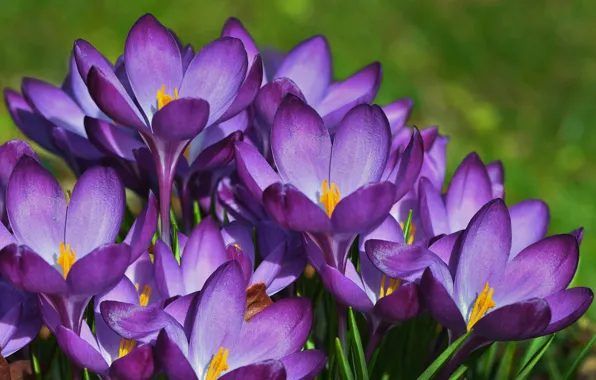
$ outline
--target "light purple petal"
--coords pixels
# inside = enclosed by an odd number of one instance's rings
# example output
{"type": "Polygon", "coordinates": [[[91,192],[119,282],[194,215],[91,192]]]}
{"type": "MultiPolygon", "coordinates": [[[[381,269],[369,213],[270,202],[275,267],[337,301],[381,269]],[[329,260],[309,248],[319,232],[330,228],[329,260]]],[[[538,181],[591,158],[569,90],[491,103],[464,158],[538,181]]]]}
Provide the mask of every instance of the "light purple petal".
{"type": "Polygon", "coordinates": [[[27,142],[20,140],[11,140],[1,145],[0,148],[0,219],[2,223],[6,224],[8,223],[6,211],[5,196],[6,198],[6,190],[10,176],[20,158],[24,155],[28,156],[38,161],[40,161],[36,153],[27,142]]]}
{"type": "Polygon", "coordinates": [[[162,297],[167,298],[179,295],[183,295],[186,293],[182,276],[182,271],[175,258],[174,255],[163,241],[158,240],[155,245],[155,279],[157,289],[162,297]]]}
{"type": "Polygon", "coordinates": [[[503,165],[501,161],[495,161],[485,166],[492,186],[492,194],[493,198],[504,198],[504,169],[503,165]]]}
{"type": "Polygon", "coordinates": [[[80,368],[88,368],[90,371],[101,374],[106,374],[110,368],[102,356],[93,346],[73,332],[73,331],[62,326],[58,326],[56,333],[56,337],[60,348],[72,362],[80,368]]]}
{"type": "Polygon", "coordinates": [[[254,103],[255,112],[258,119],[268,131],[267,127],[271,127],[273,124],[274,118],[280,104],[287,94],[292,94],[304,101],[305,101],[303,94],[295,83],[291,79],[285,78],[277,78],[262,87],[256,97],[254,103]]]}
{"type": "Polygon", "coordinates": [[[512,232],[512,245],[510,259],[511,260],[520,252],[525,248],[545,237],[546,235],[550,219],[549,207],[543,201],[537,200],[525,200],[514,205],[509,208],[509,212],[511,216],[512,232]]]}
{"type": "Polygon", "coordinates": [[[221,233],[223,239],[226,246],[237,244],[240,248],[250,259],[253,264],[255,261],[255,256],[253,238],[253,229],[252,225],[238,221],[233,221],[222,228],[221,233]]]}
{"type": "Polygon", "coordinates": [[[450,232],[449,222],[445,205],[441,194],[440,189],[435,188],[433,184],[425,177],[420,179],[419,186],[420,218],[422,222],[422,227],[428,236],[435,236],[450,232]]]}
{"type": "Polygon", "coordinates": [[[551,310],[551,319],[549,325],[543,334],[549,334],[560,330],[569,326],[574,323],[584,314],[591,304],[594,296],[591,289],[582,287],[578,287],[560,291],[545,298],[551,310]]]}
{"type": "Polygon", "coordinates": [[[246,51],[247,55],[248,62],[252,63],[257,55],[259,54],[259,50],[255,42],[250,34],[246,29],[242,23],[236,18],[230,16],[224,25],[221,36],[224,37],[233,37],[241,40],[246,51]]]}
{"type": "Polygon", "coordinates": [[[145,207],[137,216],[126,237],[123,242],[131,246],[131,262],[136,261],[149,246],[156,230],[158,217],[158,208],[156,198],[152,192],[151,192],[147,201],[147,205],[145,207]]]}
{"type": "Polygon", "coordinates": [[[286,380],[303,380],[314,379],[322,370],[327,362],[327,358],[324,352],[320,350],[314,350],[305,350],[291,354],[281,359],[286,371],[286,380]]]}
{"type": "Polygon", "coordinates": [[[260,201],[264,190],[271,185],[280,181],[280,177],[275,172],[259,152],[253,145],[243,142],[238,142],[235,146],[235,153],[238,175],[244,184],[255,198],[260,201]]]}
{"type": "Polygon", "coordinates": [[[407,121],[409,117],[413,107],[413,103],[412,99],[408,98],[403,98],[383,107],[382,106],[383,110],[387,117],[393,134],[400,130],[404,126],[407,121]]]}
{"type": "Polygon", "coordinates": [[[238,114],[249,106],[253,101],[257,95],[261,87],[263,80],[264,71],[261,57],[258,55],[253,60],[249,60],[250,67],[245,80],[238,92],[233,102],[224,114],[219,120],[222,121],[228,120],[238,114]]]}
{"type": "Polygon", "coordinates": [[[391,176],[395,181],[397,187],[396,194],[396,200],[401,199],[409,191],[414,187],[415,182],[419,175],[424,161],[424,147],[422,137],[417,128],[414,128],[411,138],[403,153],[400,157],[397,166],[391,176]]]}
{"type": "Polygon", "coordinates": [[[351,307],[360,312],[368,312],[374,307],[372,302],[362,287],[357,284],[334,268],[325,264],[320,272],[321,278],[326,288],[335,298],[340,304],[351,307]]]}
{"type": "Polygon", "coordinates": [[[5,347],[9,342],[17,330],[23,309],[22,303],[16,303],[13,307],[8,310],[5,314],[0,317],[0,343],[2,350],[2,355],[5,356],[12,354],[12,352],[8,352],[5,347]]]}

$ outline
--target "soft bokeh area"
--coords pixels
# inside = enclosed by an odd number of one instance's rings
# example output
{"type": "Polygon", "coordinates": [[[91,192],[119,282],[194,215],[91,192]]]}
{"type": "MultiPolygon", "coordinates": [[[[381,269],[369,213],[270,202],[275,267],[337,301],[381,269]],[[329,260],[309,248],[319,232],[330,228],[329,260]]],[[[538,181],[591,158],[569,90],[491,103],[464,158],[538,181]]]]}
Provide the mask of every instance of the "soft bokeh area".
{"type": "MultiPolygon", "coordinates": [[[[384,78],[377,103],[384,104],[403,96],[412,97],[416,103],[411,123],[418,126],[439,125],[443,134],[451,136],[448,155],[450,172],[470,150],[478,151],[485,162],[500,159],[505,163],[507,202],[513,203],[526,198],[542,198],[551,206],[551,233],[567,232],[580,226],[586,227],[578,285],[596,286],[596,137],[592,125],[596,119],[596,45],[593,37],[595,32],[596,2],[551,0],[544,2],[480,0],[426,0],[404,1],[387,0],[345,1],[286,0],[250,2],[246,1],[132,1],[18,0],[3,1],[0,7],[0,87],[19,88],[21,77],[30,76],[60,84],[66,72],[68,57],[75,38],[85,38],[114,60],[121,52],[128,29],[141,14],[151,12],[163,23],[175,30],[183,40],[199,46],[219,35],[224,22],[230,15],[240,18],[259,44],[285,50],[309,36],[322,33],[328,38],[333,52],[335,75],[340,80],[376,59],[383,64],[384,78]]],[[[3,106],[0,110],[0,141],[21,137],[3,106]]],[[[47,162],[58,172],[69,173],[47,155],[47,162]]]]}

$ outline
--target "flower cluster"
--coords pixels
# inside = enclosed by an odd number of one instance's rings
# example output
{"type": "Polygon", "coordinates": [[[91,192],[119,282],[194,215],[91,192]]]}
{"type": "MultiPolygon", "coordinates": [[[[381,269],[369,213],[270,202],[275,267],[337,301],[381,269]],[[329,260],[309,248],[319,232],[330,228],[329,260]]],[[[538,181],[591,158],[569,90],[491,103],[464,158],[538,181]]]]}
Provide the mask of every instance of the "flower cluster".
{"type": "Polygon", "coordinates": [[[568,288],[577,270],[582,230],[546,237],[550,214],[545,202],[530,199],[507,207],[504,201],[504,172],[500,161],[486,165],[472,152],[459,166],[444,193],[447,139],[434,127],[421,129],[406,126],[413,103],[405,98],[385,106],[371,105],[381,84],[381,65],[374,62],[342,81],[333,81],[330,48],[322,35],[307,39],[286,53],[269,54],[266,63],[249,33],[237,19],[227,20],[220,37],[196,51],[150,15],[143,16],[131,27],[122,56],[113,63],[87,41],[75,40],[67,79],[58,87],[31,77],[22,80],[21,93],[7,89],[4,98],[15,124],[31,141],[64,159],[79,179],[72,190],[64,190],[26,142],[15,140],[0,146],[0,286],[4,289],[0,301],[2,356],[9,356],[33,341],[43,324],[54,335],[61,352],[72,363],[74,379],[84,369],[106,379],[147,379],[164,373],[170,379],[311,379],[329,367],[325,343],[312,330],[320,320],[312,315],[321,297],[310,300],[302,290],[306,282],[331,295],[338,315],[338,337],[346,345],[346,314],[348,307],[364,316],[370,333],[365,358],[369,360],[390,328],[427,312],[448,331],[451,342],[468,333],[468,339],[442,371],[447,377],[470,352],[496,341],[522,340],[550,334],[573,324],[588,308],[594,296],[590,288],[568,288]],[[125,187],[144,200],[145,208],[134,218],[126,204],[125,187]]]}

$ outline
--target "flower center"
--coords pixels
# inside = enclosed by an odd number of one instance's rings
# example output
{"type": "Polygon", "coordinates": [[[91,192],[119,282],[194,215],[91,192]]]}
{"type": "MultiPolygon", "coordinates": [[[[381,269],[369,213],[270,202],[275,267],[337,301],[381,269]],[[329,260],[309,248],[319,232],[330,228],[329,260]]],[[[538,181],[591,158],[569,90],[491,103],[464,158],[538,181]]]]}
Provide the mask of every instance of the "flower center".
{"type": "Polygon", "coordinates": [[[493,288],[490,288],[488,282],[486,282],[483,291],[479,295],[476,300],[473,308],[471,312],[469,320],[467,326],[467,330],[470,331],[475,324],[489,311],[487,310],[494,308],[496,305],[492,298],[494,290],[493,288]]]}
{"type": "Polygon", "coordinates": [[[324,180],[322,184],[322,194],[320,197],[320,202],[324,205],[326,213],[330,218],[340,199],[340,192],[336,184],[334,183],[329,184],[327,180],[324,180]]]}
{"type": "MultiPolygon", "coordinates": [[[[410,225],[410,229],[409,234],[406,240],[406,243],[410,245],[412,245],[415,239],[416,232],[416,228],[414,224],[412,222],[410,225]]],[[[400,222],[400,225],[403,231],[404,226],[404,222],[400,222]]]]}
{"type": "Polygon", "coordinates": [[[69,244],[65,244],[65,243],[61,241],[59,249],[59,255],[57,259],[57,264],[61,266],[63,271],[63,276],[65,280],[68,274],[76,259],[75,251],[71,249],[69,244]]]}
{"type": "Polygon", "coordinates": [[[229,350],[220,347],[217,353],[213,358],[209,366],[207,374],[205,380],[216,380],[220,376],[222,372],[226,371],[229,368],[227,364],[227,359],[229,352],[229,350]]]}
{"type": "Polygon", "coordinates": [[[161,89],[157,91],[157,96],[158,110],[162,109],[162,108],[173,100],[175,100],[179,98],[178,89],[174,87],[174,96],[169,95],[165,93],[165,85],[166,84],[162,85],[161,89]]]}
{"type": "Polygon", "coordinates": [[[385,286],[387,277],[384,273],[382,276],[380,289],[379,294],[379,298],[382,298],[391,294],[400,286],[402,281],[398,279],[390,278],[388,287],[386,289],[385,286]]]}
{"type": "MultiPolygon", "coordinates": [[[[119,349],[119,358],[120,358],[130,353],[136,346],[137,342],[133,340],[129,340],[124,338],[121,338],[119,349]]],[[[139,300],[140,306],[147,306],[149,302],[151,296],[152,290],[149,285],[144,285],[143,290],[139,296],[139,300]]],[[[135,287],[138,291],[140,286],[138,283],[135,283],[135,287]]]]}

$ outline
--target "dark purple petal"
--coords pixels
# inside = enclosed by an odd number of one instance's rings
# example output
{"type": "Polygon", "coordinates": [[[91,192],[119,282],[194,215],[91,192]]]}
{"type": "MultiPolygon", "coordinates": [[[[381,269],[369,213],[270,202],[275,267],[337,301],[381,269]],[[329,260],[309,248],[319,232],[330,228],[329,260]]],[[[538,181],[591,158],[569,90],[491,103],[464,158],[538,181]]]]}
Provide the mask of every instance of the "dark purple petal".
{"type": "Polygon", "coordinates": [[[587,310],[593,301],[594,295],[591,289],[582,287],[578,287],[560,291],[545,298],[551,310],[551,318],[548,328],[541,334],[549,334],[565,328],[576,322],[587,310]]]}
{"type": "Polygon", "coordinates": [[[60,243],[64,241],[64,228],[66,209],[65,199],[60,186],[51,174],[32,158],[23,156],[16,165],[8,183],[6,197],[6,206],[9,219],[15,236],[20,244],[26,244],[34,251],[40,254],[47,262],[54,263],[55,258],[52,256],[58,251],[60,243]]]}
{"type": "Polygon", "coordinates": [[[499,286],[495,288],[494,300],[499,305],[508,304],[532,298],[544,298],[552,294],[565,289],[573,278],[577,269],[579,258],[579,249],[577,241],[573,236],[565,234],[550,236],[531,245],[521,252],[508,264],[499,286]]]}
{"type": "MultiPolygon", "coordinates": [[[[225,166],[233,160],[235,156],[235,150],[234,148],[237,141],[242,141],[243,136],[241,131],[235,131],[221,140],[207,147],[201,151],[193,162],[190,168],[191,172],[198,171],[208,171],[217,169],[225,166]]],[[[215,126],[208,128],[213,130],[215,126]]]]}
{"type": "Polygon", "coordinates": [[[326,288],[335,298],[340,304],[351,307],[360,312],[369,312],[373,307],[373,303],[363,289],[336,269],[328,265],[324,265],[320,272],[321,278],[326,288]]]}
{"type": "MultiPolygon", "coordinates": [[[[263,194],[263,204],[273,219],[284,228],[297,231],[322,232],[326,232],[331,230],[331,222],[324,210],[296,188],[291,185],[284,185],[280,183],[275,183],[267,188],[263,194]]],[[[355,210],[350,209],[346,211],[350,213],[355,210]]]]}
{"type": "Polygon", "coordinates": [[[82,338],[78,336],[75,332],[62,326],[58,326],[56,333],[57,342],[60,348],[73,363],[80,368],[88,368],[90,371],[101,374],[107,374],[109,368],[108,364],[99,352],[92,345],[82,338]]]}
{"type": "Polygon", "coordinates": [[[296,187],[314,202],[319,202],[323,181],[329,180],[329,173],[331,154],[331,141],[329,133],[322,120],[315,110],[293,95],[287,95],[280,105],[275,117],[271,134],[271,147],[274,160],[280,176],[284,181],[296,187]]]}
{"type": "MultiPolygon", "coordinates": [[[[336,184],[342,197],[347,197],[362,186],[380,180],[388,158],[391,135],[387,120],[380,107],[363,104],[351,109],[341,121],[334,139],[331,157],[331,164],[329,174],[330,182],[336,184]]],[[[303,152],[299,150],[298,155],[303,152]]]]}
{"type": "Polygon", "coordinates": [[[462,237],[461,249],[454,284],[454,298],[465,316],[471,308],[487,282],[492,286],[501,280],[506,267],[511,246],[511,222],[505,203],[500,199],[495,199],[484,206],[471,220],[462,237]]]}
{"type": "Polygon", "coordinates": [[[0,343],[2,351],[2,355],[5,356],[12,354],[12,352],[8,352],[5,347],[17,330],[23,309],[22,303],[15,303],[12,307],[5,312],[0,318],[0,343]]]}
{"type": "MultiPolygon", "coordinates": [[[[70,60],[68,75],[63,86],[63,90],[73,98],[81,108],[85,115],[95,118],[105,119],[107,118],[99,109],[91,97],[85,81],[87,73],[86,71],[84,78],[80,73],[76,61],[74,50],[70,60]]],[[[107,61],[106,64],[109,68],[110,65],[107,61]]]]}
{"type": "Polygon", "coordinates": [[[550,219],[549,207],[542,200],[525,200],[514,205],[509,208],[509,212],[511,217],[512,231],[512,244],[510,260],[525,248],[545,237],[547,232],[548,226],[550,219]]]}
{"type": "Polygon", "coordinates": [[[197,136],[203,129],[206,125],[209,114],[209,105],[205,100],[188,98],[181,99],[172,101],[166,105],[154,115],[151,125],[154,134],[158,137],[167,140],[190,140],[197,136]]]}
{"type": "Polygon", "coordinates": [[[286,380],[305,380],[314,379],[323,369],[327,361],[327,358],[324,352],[320,350],[315,350],[311,349],[298,352],[289,355],[281,359],[286,371],[286,380]]]}
{"type": "Polygon", "coordinates": [[[423,141],[417,128],[415,128],[409,143],[401,156],[393,174],[397,188],[395,197],[396,201],[402,198],[407,192],[411,190],[421,170],[424,158],[424,150],[423,141]]]}
{"type": "Polygon", "coordinates": [[[429,309],[433,317],[442,325],[453,331],[457,334],[463,334],[466,330],[466,323],[450,292],[446,289],[442,280],[438,279],[433,275],[433,271],[430,268],[425,270],[421,280],[420,287],[421,300],[424,306],[429,309]]]}
{"type": "Polygon", "coordinates": [[[179,93],[181,98],[187,97],[200,98],[208,102],[210,114],[207,125],[210,125],[220,119],[232,104],[238,93],[245,78],[248,66],[247,55],[242,42],[238,39],[230,37],[222,37],[204,46],[193,59],[186,72],[179,93]]]}
{"type": "Polygon", "coordinates": [[[277,78],[262,87],[256,97],[254,103],[255,111],[258,118],[266,127],[270,127],[273,125],[274,117],[280,104],[287,94],[292,94],[304,101],[305,101],[303,94],[295,83],[291,79],[285,78],[277,78]]]}
{"type": "Polygon", "coordinates": [[[420,309],[418,294],[418,286],[414,283],[407,283],[399,287],[390,294],[379,299],[376,303],[374,309],[374,314],[380,317],[384,320],[390,323],[397,323],[409,320],[417,315],[420,309]]]}
{"type": "Polygon", "coordinates": [[[120,128],[102,120],[86,117],[85,120],[85,129],[89,139],[99,150],[108,155],[112,155],[130,161],[134,161],[134,150],[144,147],[145,145],[140,138],[136,138],[131,135],[120,128]]]}
{"type": "Polygon", "coordinates": [[[357,234],[371,229],[380,224],[389,214],[390,209],[394,202],[395,186],[391,183],[385,182],[366,185],[358,189],[346,197],[340,200],[331,216],[331,222],[335,231],[343,233],[352,233],[357,234]]]}
{"type": "Polygon", "coordinates": [[[172,34],[151,15],[147,14],[143,16],[133,25],[126,39],[124,59],[127,74],[136,98],[148,119],[157,111],[157,92],[165,86],[166,93],[173,94],[175,88],[180,88],[183,76],[183,71],[180,51],[172,34]]]}
{"type": "Polygon", "coordinates": [[[138,214],[126,237],[123,242],[131,246],[131,263],[137,260],[149,246],[151,242],[157,227],[158,215],[158,210],[157,201],[153,193],[150,192],[147,204],[143,210],[138,214]]]}
{"type": "Polygon", "coordinates": [[[73,56],[80,76],[84,82],[87,82],[89,72],[93,66],[110,76],[114,72],[114,68],[108,60],[88,42],[81,39],[77,39],[74,44],[73,51],[73,56]]]}
{"type": "Polygon", "coordinates": [[[20,158],[24,155],[28,156],[38,161],[40,161],[36,153],[27,142],[19,140],[11,140],[0,146],[0,219],[4,224],[8,223],[6,212],[5,202],[6,190],[10,176],[20,158]]]}
{"type": "Polygon", "coordinates": [[[492,194],[493,198],[504,198],[504,169],[503,165],[501,161],[495,161],[485,166],[492,186],[492,194]]]}
{"type": "Polygon", "coordinates": [[[275,78],[285,77],[291,79],[300,89],[305,96],[307,102],[314,105],[320,102],[324,95],[331,80],[332,73],[330,48],[326,39],[322,36],[316,36],[304,41],[295,47],[288,53],[275,74],[275,78]]]}
{"type": "Polygon", "coordinates": [[[551,311],[547,302],[543,299],[532,299],[498,308],[482,317],[472,328],[482,337],[492,341],[503,341],[524,340],[533,337],[543,335],[548,325],[551,318],[551,311]]]}
{"type": "Polygon", "coordinates": [[[442,234],[451,232],[446,208],[441,194],[441,190],[434,187],[430,180],[425,177],[420,179],[419,186],[419,199],[420,217],[424,231],[429,236],[436,236],[442,234]]]}
{"type": "Polygon", "coordinates": [[[182,271],[173,254],[166,244],[161,240],[157,240],[154,251],[155,257],[155,276],[156,286],[161,296],[167,298],[179,295],[183,295],[186,293],[182,276],[182,271]]]}
{"type": "Polygon", "coordinates": [[[276,360],[268,360],[263,362],[251,364],[243,367],[238,368],[230,372],[223,375],[220,379],[223,380],[287,380],[285,368],[281,362],[276,360]]]}
{"type": "Polygon", "coordinates": [[[583,239],[584,233],[584,228],[582,227],[579,228],[570,232],[571,235],[575,237],[580,245],[583,239]]]}
{"type": "Polygon", "coordinates": [[[381,63],[375,62],[365,67],[350,77],[343,81],[332,84],[325,95],[321,102],[315,107],[317,111],[323,118],[326,126],[332,130],[352,108],[360,104],[366,104],[371,102],[375,97],[377,93],[381,82],[382,74],[381,63]]]}
{"type": "Polygon", "coordinates": [[[412,99],[408,98],[403,98],[383,107],[382,106],[383,110],[387,117],[393,134],[394,134],[405,125],[409,117],[413,107],[413,103],[412,99]]]}
{"type": "Polygon", "coordinates": [[[263,192],[266,188],[275,183],[280,181],[280,177],[275,172],[268,163],[254,146],[248,143],[242,142],[238,142],[235,146],[235,153],[238,175],[244,184],[255,198],[260,201],[262,198],[263,192]]]}
{"type": "Polygon", "coordinates": [[[112,243],[116,240],[123,218],[125,205],[125,195],[124,188],[116,172],[112,168],[95,167],[86,171],[75,184],[67,209],[65,233],[65,244],[69,244],[79,259],[101,245],[112,243]]]}
{"type": "Polygon", "coordinates": [[[142,345],[135,348],[128,354],[114,361],[111,366],[109,373],[112,378],[132,380],[145,380],[151,378],[155,372],[155,368],[153,356],[153,347],[149,345],[142,345]]]}
{"type": "Polygon", "coordinates": [[[1,224],[0,227],[0,249],[5,247],[10,244],[18,244],[17,240],[15,238],[4,225],[5,224],[1,224]]]}
{"type": "Polygon", "coordinates": [[[70,293],[74,295],[92,296],[103,292],[116,285],[122,278],[130,261],[130,246],[123,244],[108,244],[99,247],[75,262],[67,276],[67,281],[70,293]]]}
{"type": "Polygon", "coordinates": [[[451,233],[465,228],[469,222],[482,206],[492,199],[492,188],[486,168],[476,153],[470,153],[462,162],[456,170],[451,181],[446,196],[446,205],[451,229],[451,233]]]}
{"type": "Polygon", "coordinates": [[[249,106],[253,101],[257,95],[261,87],[263,80],[263,75],[264,71],[263,66],[262,59],[259,54],[253,59],[249,58],[250,69],[249,70],[246,78],[234,100],[225,113],[220,119],[220,121],[227,120],[233,117],[249,106]]]}
{"type": "Polygon", "coordinates": [[[245,49],[247,54],[247,58],[249,63],[253,63],[255,57],[259,54],[259,50],[255,42],[250,34],[243,25],[237,18],[231,17],[230,16],[224,25],[221,36],[224,37],[233,37],[241,40],[245,49]]]}
{"type": "Polygon", "coordinates": [[[68,290],[67,285],[60,273],[39,255],[26,246],[18,246],[12,243],[0,251],[0,271],[4,277],[17,288],[34,293],[65,294],[68,290]]]}
{"type": "Polygon", "coordinates": [[[185,354],[177,344],[170,338],[165,330],[162,330],[158,337],[155,349],[156,353],[155,357],[159,364],[159,366],[170,379],[175,380],[187,380],[198,379],[196,373],[187,359],[185,354]]]}

